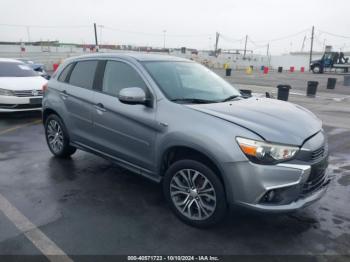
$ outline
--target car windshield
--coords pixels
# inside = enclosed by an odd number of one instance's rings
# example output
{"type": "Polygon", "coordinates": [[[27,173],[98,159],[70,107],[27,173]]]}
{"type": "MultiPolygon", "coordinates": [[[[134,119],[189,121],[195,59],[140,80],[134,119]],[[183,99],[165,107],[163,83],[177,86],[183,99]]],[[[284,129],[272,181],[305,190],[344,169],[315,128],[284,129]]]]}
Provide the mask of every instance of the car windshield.
{"type": "Polygon", "coordinates": [[[151,62],[148,61],[143,63],[147,70],[169,100],[176,102],[191,103],[212,103],[226,101],[234,98],[240,96],[240,92],[223,79],[207,68],[194,62],[151,61],[151,62]]]}
{"type": "Polygon", "coordinates": [[[0,62],[0,77],[28,77],[37,76],[38,74],[32,70],[32,68],[27,65],[22,63],[8,62],[0,62]]]}

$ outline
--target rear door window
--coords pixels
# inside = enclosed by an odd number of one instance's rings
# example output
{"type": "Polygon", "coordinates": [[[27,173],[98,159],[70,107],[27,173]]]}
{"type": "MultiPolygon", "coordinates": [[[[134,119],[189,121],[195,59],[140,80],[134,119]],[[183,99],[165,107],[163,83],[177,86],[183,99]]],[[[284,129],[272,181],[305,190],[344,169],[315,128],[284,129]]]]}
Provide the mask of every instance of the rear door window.
{"type": "Polygon", "coordinates": [[[93,60],[89,61],[83,61],[77,62],[70,76],[69,81],[70,84],[76,86],[89,89],[92,89],[93,87],[94,78],[98,62],[99,61],[93,60]]]}

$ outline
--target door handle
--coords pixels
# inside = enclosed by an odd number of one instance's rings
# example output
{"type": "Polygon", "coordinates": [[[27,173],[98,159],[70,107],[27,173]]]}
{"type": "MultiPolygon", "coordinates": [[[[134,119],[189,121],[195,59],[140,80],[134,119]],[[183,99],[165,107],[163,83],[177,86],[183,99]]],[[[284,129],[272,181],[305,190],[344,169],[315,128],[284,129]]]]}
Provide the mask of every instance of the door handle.
{"type": "Polygon", "coordinates": [[[67,99],[68,98],[68,94],[66,90],[64,90],[60,92],[60,94],[63,100],[67,99]]]}
{"type": "Polygon", "coordinates": [[[94,106],[96,110],[97,109],[98,111],[105,112],[107,111],[102,103],[99,103],[94,106]]]}

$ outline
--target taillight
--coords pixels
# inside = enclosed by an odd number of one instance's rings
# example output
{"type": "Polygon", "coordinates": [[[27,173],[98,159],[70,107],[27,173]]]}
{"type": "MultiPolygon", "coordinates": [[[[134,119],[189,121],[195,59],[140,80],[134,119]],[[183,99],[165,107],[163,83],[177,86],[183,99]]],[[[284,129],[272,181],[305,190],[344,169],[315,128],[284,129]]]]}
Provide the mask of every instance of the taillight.
{"type": "Polygon", "coordinates": [[[42,90],[43,94],[47,91],[48,87],[48,84],[47,83],[42,86],[42,90]]]}

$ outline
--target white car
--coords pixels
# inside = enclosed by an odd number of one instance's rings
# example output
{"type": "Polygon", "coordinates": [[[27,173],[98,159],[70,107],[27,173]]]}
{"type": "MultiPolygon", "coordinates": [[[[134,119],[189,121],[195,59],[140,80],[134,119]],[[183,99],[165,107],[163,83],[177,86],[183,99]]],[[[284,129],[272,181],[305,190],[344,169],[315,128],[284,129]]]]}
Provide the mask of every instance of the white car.
{"type": "Polygon", "coordinates": [[[6,59],[0,58],[0,112],[9,112],[24,111],[41,110],[42,104],[42,94],[43,96],[42,88],[47,82],[47,80],[40,76],[30,67],[24,63],[14,59],[6,59]]]}

